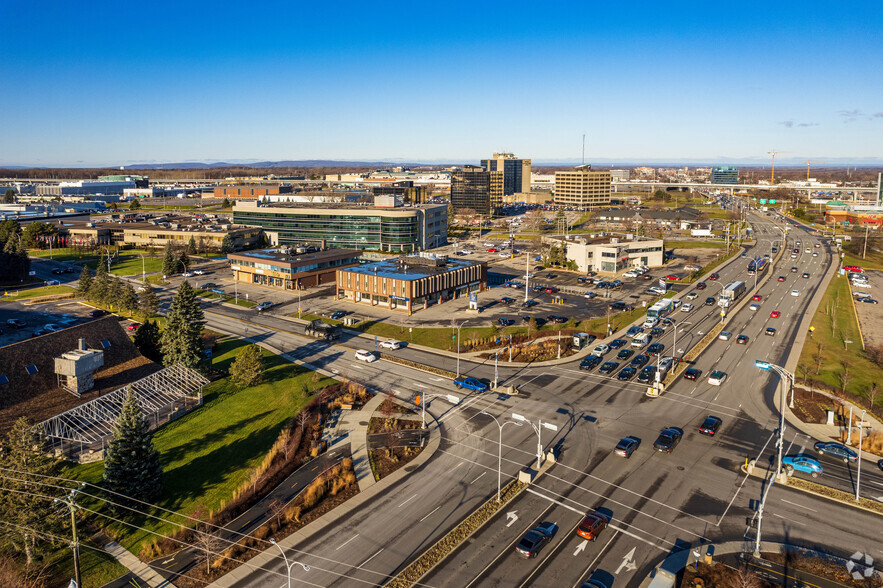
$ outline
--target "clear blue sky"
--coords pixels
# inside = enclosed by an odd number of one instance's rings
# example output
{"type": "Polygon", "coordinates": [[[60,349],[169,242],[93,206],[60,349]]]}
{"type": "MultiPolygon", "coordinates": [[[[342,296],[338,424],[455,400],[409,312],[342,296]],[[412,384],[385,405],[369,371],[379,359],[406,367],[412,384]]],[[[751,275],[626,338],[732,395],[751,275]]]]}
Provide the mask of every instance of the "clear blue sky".
{"type": "Polygon", "coordinates": [[[42,2],[0,1],[3,41],[0,50],[0,165],[120,165],[138,162],[311,159],[473,161],[504,149],[538,161],[579,160],[582,133],[586,133],[586,160],[767,160],[768,149],[793,152],[779,158],[843,161],[883,157],[883,10],[878,2],[832,3],[538,2],[247,2],[42,2]]]}

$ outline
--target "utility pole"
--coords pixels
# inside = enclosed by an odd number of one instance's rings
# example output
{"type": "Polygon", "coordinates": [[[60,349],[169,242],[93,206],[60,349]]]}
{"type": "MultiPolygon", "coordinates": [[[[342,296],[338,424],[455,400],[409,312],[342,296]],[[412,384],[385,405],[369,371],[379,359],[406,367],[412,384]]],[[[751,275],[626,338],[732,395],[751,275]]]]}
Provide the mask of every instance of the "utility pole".
{"type": "Polygon", "coordinates": [[[866,252],[867,248],[867,244],[869,233],[869,225],[866,225],[866,233],[864,241],[862,259],[865,259],[866,252]]]}
{"type": "Polygon", "coordinates": [[[71,545],[73,553],[75,581],[78,588],[82,586],[81,577],[79,557],[79,549],[77,527],[75,512],[75,497],[79,491],[76,489],[70,491],[67,497],[60,499],[55,499],[55,502],[60,502],[65,504],[70,510],[72,534],[72,541],[71,545]]]}

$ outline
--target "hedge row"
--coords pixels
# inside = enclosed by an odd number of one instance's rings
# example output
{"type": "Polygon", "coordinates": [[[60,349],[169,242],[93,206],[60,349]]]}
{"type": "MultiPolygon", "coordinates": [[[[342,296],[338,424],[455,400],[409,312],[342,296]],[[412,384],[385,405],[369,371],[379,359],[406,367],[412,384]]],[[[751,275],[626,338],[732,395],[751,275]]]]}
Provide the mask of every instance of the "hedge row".
{"type": "Polygon", "coordinates": [[[381,359],[410,367],[449,378],[453,380],[458,376],[455,373],[447,370],[430,366],[409,360],[394,356],[381,354],[381,359]]]}

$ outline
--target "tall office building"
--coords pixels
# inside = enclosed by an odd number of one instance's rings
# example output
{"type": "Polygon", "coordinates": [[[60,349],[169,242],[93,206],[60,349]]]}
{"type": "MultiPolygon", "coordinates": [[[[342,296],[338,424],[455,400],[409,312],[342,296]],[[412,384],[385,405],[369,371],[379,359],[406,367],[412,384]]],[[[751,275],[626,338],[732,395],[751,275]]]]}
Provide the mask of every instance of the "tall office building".
{"type": "Polygon", "coordinates": [[[715,184],[738,184],[738,168],[730,166],[716,166],[712,168],[710,179],[710,183],[715,184]]]}
{"type": "Polygon", "coordinates": [[[584,164],[567,171],[556,171],[555,176],[555,203],[560,205],[573,206],[583,210],[592,209],[610,205],[611,189],[612,176],[610,171],[592,171],[590,164],[584,164]]]}
{"type": "Polygon", "coordinates": [[[518,159],[511,153],[494,153],[492,159],[481,159],[481,167],[490,172],[501,171],[503,174],[503,195],[508,196],[519,192],[526,193],[530,193],[531,163],[531,159],[518,159]]]}
{"type": "MultiPolygon", "coordinates": [[[[469,208],[480,214],[487,215],[493,214],[502,203],[504,176],[504,171],[487,171],[483,167],[473,166],[465,166],[463,169],[453,172],[451,178],[451,200],[454,210],[459,212],[469,208]]],[[[529,174],[527,180],[529,185],[529,174]]]]}

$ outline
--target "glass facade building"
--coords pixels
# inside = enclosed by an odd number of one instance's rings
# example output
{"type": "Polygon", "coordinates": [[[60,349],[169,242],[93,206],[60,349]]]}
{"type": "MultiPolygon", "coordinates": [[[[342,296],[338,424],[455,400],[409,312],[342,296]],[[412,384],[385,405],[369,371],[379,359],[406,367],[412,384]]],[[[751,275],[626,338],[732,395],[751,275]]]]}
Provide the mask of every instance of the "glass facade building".
{"type": "Polygon", "coordinates": [[[710,180],[711,184],[738,184],[738,168],[730,166],[716,166],[712,168],[710,180]]]}

